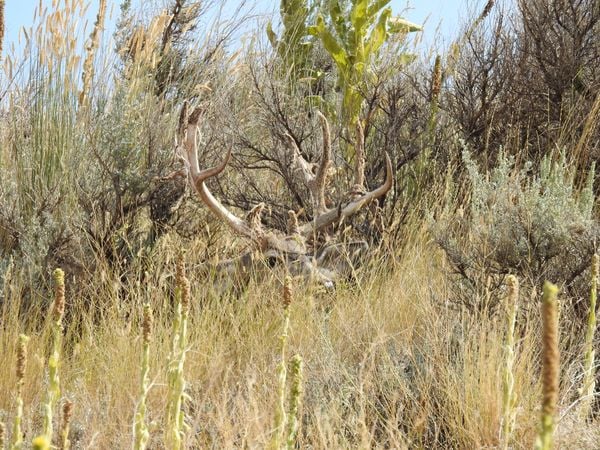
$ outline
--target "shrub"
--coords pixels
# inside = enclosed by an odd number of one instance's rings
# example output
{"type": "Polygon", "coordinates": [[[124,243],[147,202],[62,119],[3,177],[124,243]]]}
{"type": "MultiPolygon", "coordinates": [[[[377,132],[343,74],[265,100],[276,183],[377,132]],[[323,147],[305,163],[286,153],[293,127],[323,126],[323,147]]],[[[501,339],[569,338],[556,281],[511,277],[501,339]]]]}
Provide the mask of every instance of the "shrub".
{"type": "Polygon", "coordinates": [[[473,309],[490,306],[481,301],[503,283],[504,277],[509,274],[517,275],[531,286],[540,286],[544,279],[555,280],[576,296],[579,292],[579,278],[586,269],[599,234],[599,228],[592,216],[594,200],[593,185],[595,171],[592,165],[583,187],[578,190],[574,180],[574,174],[564,154],[550,155],[544,158],[536,174],[532,174],[532,165],[528,163],[521,168],[516,168],[514,158],[501,153],[496,167],[486,174],[481,172],[469,152],[464,150],[463,159],[470,185],[470,200],[464,212],[460,210],[457,218],[439,221],[435,228],[437,241],[445,252],[462,289],[455,291],[464,293],[460,301],[473,309]]]}

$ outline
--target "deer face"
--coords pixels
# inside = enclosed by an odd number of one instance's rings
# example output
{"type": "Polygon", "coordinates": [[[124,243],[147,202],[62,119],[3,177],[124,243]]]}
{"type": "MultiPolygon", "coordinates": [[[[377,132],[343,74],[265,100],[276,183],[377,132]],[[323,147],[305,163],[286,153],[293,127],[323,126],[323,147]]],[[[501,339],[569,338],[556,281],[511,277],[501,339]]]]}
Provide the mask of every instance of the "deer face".
{"type": "Polygon", "coordinates": [[[335,208],[327,208],[325,201],[328,174],[331,163],[331,154],[329,124],[323,115],[319,113],[323,134],[323,149],[319,164],[310,163],[304,159],[294,142],[290,139],[293,170],[305,184],[310,194],[315,216],[301,225],[294,211],[289,211],[288,230],[284,231],[263,228],[261,217],[265,204],[257,204],[243,219],[230,212],[207,188],[205,181],[220,174],[225,168],[231,156],[231,150],[219,165],[201,171],[198,159],[197,139],[201,112],[197,109],[188,115],[185,104],[180,119],[179,150],[190,184],[204,204],[236,233],[245,237],[252,243],[253,250],[235,259],[220,262],[215,269],[217,273],[225,275],[232,284],[246,283],[250,276],[258,273],[265,268],[285,267],[287,273],[320,284],[328,289],[333,289],[338,279],[351,277],[354,271],[360,264],[368,250],[366,241],[357,241],[345,244],[335,244],[319,245],[314,242],[331,242],[331,235],[326,239],[318,239],[319,236],[327,235],[335,223],[344,221],[372,201],[386,194],[391,189],[393,177],[391,160],[387,154],[385,164],[386,171],[384,184],[372,191],[364,192],[364,140],[362,128],[358,125],[355,151],[356,171],[353,188],[335,208]]]}

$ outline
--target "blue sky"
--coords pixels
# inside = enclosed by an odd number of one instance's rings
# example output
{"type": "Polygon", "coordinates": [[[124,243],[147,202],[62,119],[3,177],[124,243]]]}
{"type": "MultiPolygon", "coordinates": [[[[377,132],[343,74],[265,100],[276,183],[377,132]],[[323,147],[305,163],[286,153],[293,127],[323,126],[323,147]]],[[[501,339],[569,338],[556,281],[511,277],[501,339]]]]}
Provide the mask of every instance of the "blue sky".
{"type": "MultiPolygon", "coordinates": [[[[425,23],[424,41],[428,44],[435,42],[441,44],[446,44],[454,38],[462,19],[466,17],[469,11],[473,11],[477,5],[481,4],[481,0],[392,0],[391,4],[394,14],[402,16],[416,23],[425,23]]],[[[39,0],[6,0],[5,13],[6,26],[5,49],[9,49],[12,42],[17,45],[19,29],[24,26],[31,26],[35,7],[39,4],[39,0]]],[[[256,0],[254,11],[260,13],[267,13],[278,10],[279,0],[256,0]]],[[[107,27],[109,31],[114,23],[114,18],[118,13],[120,0],[108,0],[108,12],[112,11],[113,18],[108,22],[107,27]]],[[[88,12],[88,22],[93,22],[98,6],[98,0],[93,0],[88,12]]],[[[234,0],[229,0],[229,4],[232,9],[238,3],[234,0]]],[[[42,0],[43,5],[51,5],[51,0],[42,0]]]]}

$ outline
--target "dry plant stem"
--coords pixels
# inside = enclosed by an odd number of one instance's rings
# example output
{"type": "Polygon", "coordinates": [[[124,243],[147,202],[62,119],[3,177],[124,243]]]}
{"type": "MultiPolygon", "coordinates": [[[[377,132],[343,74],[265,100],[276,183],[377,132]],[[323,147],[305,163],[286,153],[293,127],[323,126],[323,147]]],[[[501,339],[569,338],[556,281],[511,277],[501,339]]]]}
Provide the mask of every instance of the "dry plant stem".
{"type": "Polygon", "coordinates": [[[555,426],[559,388],[559,377],[560,361],[558,345],[558,304],[557,299],[558,287],[549,282],[545,282],[543,290],[542,308],[543,330],[543,365],[542,370],[543,394],[540,431],[536,445],[536,449],[541,450],[549,450],[553,448],[553,437],[555,426]]]}
{"type": "Polygon", "coordinates": [[[73,410],[73,403],[67,400],[63,405],[63,409],[62,422],[60,434],[60,450],[68,450],[72,447],[69,439],[70,424],[72,416],[73,410]]]}
{"type": "Polygon", "coordinates": [[[595,362],[594,339],[596,324],[596,310],[599,267],[600,260],[598,254],[594,254],[592,258],[591,273],[590,304],[589,308],[585,344],[585,356],[584,363],[583,382],[580,390],[581,410],[581,416],[584,420],[590,415],[595,388],[595,362]]]}
{"type": "Polygon", "coordinates": [[[286,436],[287,448],[288,450],[292,450],[296,448],[296,439],[299,425],[298,412],[302,394],[302,382],[303,362],[301,357],[297,354],[292,358],[290,370],[291,384],[289,398],[288,419],[286,436]]]}
{"type": "Polygon", "coordinates": [[[456,68],[456,64],[459,58],[462,49],[469,41],[474,33],[491,12],[495,3],[495,0],[488,0],[482,11],[472,24],[462,36],[451,45],[450,53],[446,67],[446,75],[450,75],[453,74],[456,68]]]}
{"type": "Polygon", "coordinates": [[[4,0],[0,0],[0,60],[2,60],[3,45],[5,30],[4,16],[5,2],[4,0]]]}
{"type": "Polygon", "coordinates": [[[442,63],[441,56],[437,54],[434,65],[431,87],[430,110],[431,110],[429,120],[428,131],[430,142],[433,141],[437,115],[439,108],[439,99],[441,92],[443,74],[442,73],[442,63]]]}
{"type": "Polygon", "coordinates": [[[88,45],[86,47],[86,56],[83,67],[82,80],[82,89],[79,95],[79,107],[85,107],[89,100],[89,93],[91,89],[91,84],[94,74],[94,60],[96,52],[99,47],[100,38],[104,23],[104,19],[106,10],[106,0],[100,0],[99,4],[99,8],[94,27],[90,36],[88,45]]]}
{"type": "Polygon", "coordinates": [[[285,404],[286,394],[287,375],[286,362],[286,350],[290,317],[290,306],[292,297],[291,280],[288,275],[284,280],[283,295],[283,303],[284,311],[282,333],[280,337],[280,346],[279,350],[280,356],[280,360],[276,368],[278,380],[278,401],[275,413],[275,421],[273,434],[269,448],[272,450],[277,450],[281,448],[283,444],[284,434],[287,421],[285,404]]]}
{"type": "Polygon", "coordinates": [[[141,367],[141,382],[140,395],[135,415],[134,432],[134,450],[145,450],[149,439],[149,431],[146,422],[147,408],[146,401],[150,387],[149,372],[150,348],[150,343],[152,324],[152,311],[149,304],[144,304],[144,311],[142,329],[142,335],[143,345],[141,367]]]}
{"type": "Polygon", "coordinates": [[[589,158],[584,150],[592,138],[598,126],[598,119],[600,116],[600,92],[599,92],[587,116],[581,136],[573,152],[573,158],[581,168],[585,167],[589,160],[589,158]]]}
{"type": "Polygon", "coordinates": [[[48,377],[47,398],[44,407],[44,435],[50,443],[52,441],[53,431],[53,412],[60,395],[59,363],[63,328],[62,323],[65,307],[65,296],[64,273],[61,269],[56,269],[53,274],[55,289],[55,299],[53,304],[51,324],[52,332],[52,347],[51,354],[48,361],[48,377]]]}
{"type": "Polygon", "coordinates": [[[23,416],[23,401],[22,394],[24,381],[25,369],[27,358],[27,343],[29,339],[26,335],[22,334],[19,337],[17,352],[16,372],[17,380],[17,388],[16,411],[13,426],[11,447],[11,450],[20,450],[23,446],[23,433],[21,427],[23,416]]]}
{"type": "Polygon", "coordinates": [[[185,394],[185,385],[184,370],[186,351],[187,327],[190,297],[190,286],[189,281],[185,276],[183,260],[180,258],[177,265],[177,280],[176,297],[177,301],[175,318],[173,324],[173,335],[167,375],[169,388],[167,407],[167,426],[165,440],[166,445],[169,450],[180,450],[183,446],[183,439],[185,432],[184,412],[182,408],[185,394]]]}
{"type": "Polygon", "coordinates": [[[508,291],[506,309],[506,317],[505,364],[503,382],[503,422],[502,430],[503,448],[507,450],[510,444],[515,421],[516,397],[514,391],[514,376],[515,346],[515,328],[518,305],[519,285],[517,278],[511,274],[507,280],[508,291]]]}

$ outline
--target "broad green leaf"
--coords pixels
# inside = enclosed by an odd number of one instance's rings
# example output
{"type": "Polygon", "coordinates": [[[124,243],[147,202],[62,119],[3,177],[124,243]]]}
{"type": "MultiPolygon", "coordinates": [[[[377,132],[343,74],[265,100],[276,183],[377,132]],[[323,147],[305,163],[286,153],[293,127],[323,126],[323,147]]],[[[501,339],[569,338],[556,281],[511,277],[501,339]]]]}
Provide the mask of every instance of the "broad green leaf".
{"type": "Polygon", "coordinates": [[[351,22],[355,30],[358,34],[362,34],[360,32],[368,21],[369,17],[367,16],[368,0],[358,0],[353,7],[351,11],[350,18],[351,22]]]}
{"type": "Polygon", "coordinates": [[[423,27],[408,21],[406,19],[399,17],[394,17],[389,19],[389,33],[405,33],[422,31],[423,27]]]}
{"type": "Polygon", "coordinates": [[[311,26],[308,26],[307,29],[308,33],[314,36],[319,37],[322,32],[325,28],[324,20],[320,14],[317,18],[316,24],[311,26]]]}
{"type": "Polygon", "coordinates": [[[347,54],[330,31],[325,28],[323,19],[320,15],[317,19],[317,23],[314,29],[322,42],[324,47],[335,62],[340,70],[343,71],[348,67],[348,61],[347,54]]]}
{"type": "Polygon", "coordinates": [[[374,18],[375,15],[386,6],[390,3],[390,0],[377,0],[375,3],[370,6],[369,6],[367,14],[370,18],[374,18]]]}
{"type": "Polygon", "coordinates": [[[271,22],[268,22],[266,29],[267,36],[272,46],[275,48],[278,46],[278,42],[277,37],[274,31],[273,31],[271,22]]]}
{"type": "Polygon", "coordinates": [[[370,36],[366,46],[365,47],[365,51],[366,55],[373,56],[376,54],[385,41],[387,34],[387,22],[391,15],[391,8],[386,8],[381,14],[379,18],[378,22],[373,29],[370,36]]]}
{"type": "Polygon", "coordinates": [[[347,27],[343,11],[340,5],[338,0],[330,0],[329,7],[329,14],[332,22],[334,26],[336,32],[342,40],[346,40],[347,27]]]}

